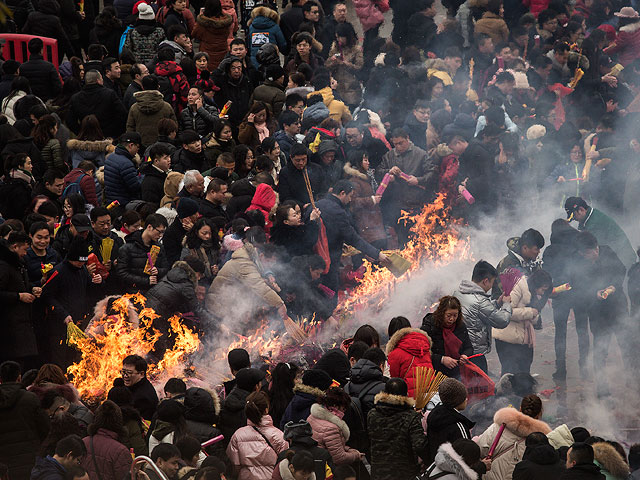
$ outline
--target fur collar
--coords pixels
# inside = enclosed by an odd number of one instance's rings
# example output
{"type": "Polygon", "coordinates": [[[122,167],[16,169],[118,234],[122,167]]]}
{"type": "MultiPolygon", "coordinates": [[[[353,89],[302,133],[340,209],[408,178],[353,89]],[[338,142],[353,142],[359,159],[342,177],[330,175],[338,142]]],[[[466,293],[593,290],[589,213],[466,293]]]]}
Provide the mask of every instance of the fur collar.
{"type": "Polygon", "coordinates": [[[277,12],[265,6],[261,6],[253,9],[251,13],[251,19],[255,19],[259,16],[262,16],[272,20],[277,24],[279,24],[279,16],[277,12]]]}
{"type": "Polygon", "coordinates": [[[512,407],[499,409],[494,416],[494,423],[500,425],[504,423],[509,431],[523,438],[528,436],[530,433],[539,432],[546,434],[544,435],[551,433],[551,428],[546,423],[528,416],[512,407]]]}
{"type": "Polygon", "coordinates": [[[445,442],[447,443],[441,444],[435,457],[435,465],[441,470],[454,474],[457,479],[466,480],[477,480],[478,475],[472,468],[468,466],[460,455],[455,451],[450,442],[445,442]]]}
{"type": "Polygon", "coordinates": [[[620,28],[620,32],[622,32],[630,34],[636,32],[639,28],[640,30],[640,21],[638,22],[632,23],[624,26],[620,28]]]}
{"type": "Polygon", "coordinates": [[[195,286],[197,286],[198,282],[196,272],[189,266],[187,262],[179,260],[172,265],[172,268],[179,268],[185,271],[189,279],[194,285],[195,286]]]}
{"type": "Polygon", "coordinates": [[[232,22],[232,18],[230,15],[223,13],[222,17],[216,18],[208,17],[201,14],[197,16],[196,22],[205,28],[214,28],[218,29],[228,27],[232,22]]]}
{"type": "Polygon", "coordinates": [[[612,476],[618,479],[626,479],[629,475],[629,467],[615,448],[608,444],[603,442],[599,442],[592,445],[594,452],[594,459],[612,476]]]}
{"type": "Polygon", "coordinates": [[[344,166],[343,168],[344,172],[347,176],[352,176],[367,181],[369,180],[367,175],[351,165],[348,161],[344,166]]]}
{"type": "Polygon", "coordinates": [[[350,437],[350,432],[349,428],[345,422],[334,414],[332,413],[324,407],[316,403],[311,406],[310,414],[317,419],[327,421],[333,424],[338,427],[346,441],[348,441],[350,437]]]}
{"type": "Polygon", "coordinates": [[[415,407],[415,400],[410,397],[390,394],[385,392],[379,392],[374,398],[374,404],[383,403],[393,405],[415,407]]]}
{"type": "Polygon", "coordinates": [[[410,333],[418,333],[425,336],[429,340],[429,344],[432,345],[432,341],[428,334],[422,330],[415,328],[408,327],[397,331],[390,339],[387,345],[386,350],[387,355],[396,348],[398,344],[404,336],[410,333]]]}
{"type": "Polygon", "coordinates": [[[67,141],[67,147],[71,150],[77,150],[97,152],[105,152],[110,151],[110,146],[112,146],[113,141],[110,139],[101,140],[97,141],[89,141],[83,140],[71,139],[67,141]]]}
{"type": "MultiPolygon", "coordinates": [[[[284,458],[278,465],[279,472],[282,480],[295,480],[295,478],[291,472],[288,467],[290,463],[288,459],[284,458]]],[[[316,475],[312,472],[308,480],[316,480],[316,475]]]]}
{"type": "Polygon", "coordinates": [[[320,397],[324,396],[325,392],[324,392],[318,388],[302,384],[298,384],[294,386],[293,391],[296,392],[304,393],[316,396],[316,397],[320,397]]]}

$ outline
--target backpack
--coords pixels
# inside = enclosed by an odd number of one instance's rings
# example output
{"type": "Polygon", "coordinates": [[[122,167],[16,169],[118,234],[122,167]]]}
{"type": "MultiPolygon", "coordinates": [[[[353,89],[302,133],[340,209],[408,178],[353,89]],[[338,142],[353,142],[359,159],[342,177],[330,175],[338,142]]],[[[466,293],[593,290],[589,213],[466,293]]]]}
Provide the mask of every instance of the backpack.
{"type": "Polygon", "coordinates": [[[83,193],[81,189],[80,183],[82,179],[86,176],[86,174],[82,174],[77,177],[75,181],[69,184],[63,191],[61,198],[63,200],[70,195],[75,194],[80,194],[85,202],[86,204],[86,200],[83,193]]]}
{"type": "MultiPolygon", "coordinates": [[[[128,25],[122,34],[119,43],[119,53],[121,54],[124,47],[125,41],[131,30],[133,30],[133,26],[129,25],[128,25]]],[[[133,51],[133,39],[131,39],[132,45],[131,51],[132,49],[133,51]]]]}

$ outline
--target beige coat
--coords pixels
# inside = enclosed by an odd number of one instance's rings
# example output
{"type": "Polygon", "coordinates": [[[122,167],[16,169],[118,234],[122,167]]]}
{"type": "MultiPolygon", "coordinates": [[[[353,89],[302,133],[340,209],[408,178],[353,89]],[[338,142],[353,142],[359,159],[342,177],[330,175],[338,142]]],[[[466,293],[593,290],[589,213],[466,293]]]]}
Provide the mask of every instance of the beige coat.
{"type": "Polygon", "coordinates": [[[502,424],[507,424],[494,452],[491,471],[484,475],[483,480],[511,480],[515,465],[522,460],[525,450],[525,440],[528,435],[535,432],[540,432],[546,435],[550,433],[551,429],[546,423],[528,416],[511,407],[499,409],[494,416],[494,423],[475,440],[481,450],[481,458],[486,456],[502,424]]]}
{"type": "Polygon", "coordinates": [[[509,30],[505,21],[499,16],[491,12],[485,12],[480,20],[476,22],[474,33],[476,35],[482,33],[489,35],[492,39],[495,45],[507,41],[509,36],[509,30]]]}
{"type": "Polygon", "coordinates": [[[516,284],[511,293],[512,316],[509,325],[503,329],[493,329],[493,338],[512,344],[525,344],[533,346],[534,334],[532,324],[537,317],[535,309],[527,306],[531,301],[531,296],[526,277],[523,276],[516,284]]]}

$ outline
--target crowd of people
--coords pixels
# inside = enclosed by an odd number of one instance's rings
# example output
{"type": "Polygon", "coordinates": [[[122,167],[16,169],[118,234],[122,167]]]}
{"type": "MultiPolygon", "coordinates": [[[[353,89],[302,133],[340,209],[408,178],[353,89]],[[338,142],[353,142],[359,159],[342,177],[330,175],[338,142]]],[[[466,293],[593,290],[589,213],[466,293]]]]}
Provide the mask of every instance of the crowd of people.
{"type": "MultiPolygon", "coordinates": [[[[131,469],[131,455],[149,455],[159,469],[137,470],[138,479],[269,480],[432,478],[625,478],[640,466],[640,449],[590,435],[584,427],[548,427],[532,375],[536,330],[542,329],[541,312],[550,300],[555,330],[555,383],[567,380],[567,325],[573,317],[578,337],[580,378],[587,379],[604,369],[614,334],[628,373],[640,367],[632,351],[639,338],[640,263],[622,222],[635,218],[640,192],[640,116],[640,13],[626,0],[442,0],[443,16],[435,0],[291,0],[278,4],[270,0],[112,0],[6,0],[12,15],[2,26],[4,32],[30,34],[25,61],[0,58],[0,300],[0,419],[0,476],[13,480],[121,480],[131,469]],[[549,240],[532,227],[506,240],[507,254],[496,266],[482,259],[416,328],[404,316],[391,319],[385,351],[378,332],[367,324],[305,371],[291,362],[270,369],[252,368],[246,351],[229,352],[232,379],[214,393],[171,378],[160,403],[146,368],[172,346],[168,320],[177,313],[188,326],[212,337],[223,331],[230,314],[241,334],[253,330],[259,319],[314,318],[329,330],[335,327],[339,300],[361,280],[365,261],[389,267],[389,252],[403,248],[413,237],[411,217],[430,204],[439,205],[456,222],[479,228],[498,216],[520,218],[534,214],[532,205],[549,200],[567,215],[553,221],[549,240]],[[116,312],[122,293],[140,293],[158,316],[152,326],[161,334],[148,358],[128,356],[107,400],[88,409],[64,372],[79,356],[66,340],[71,323],[92,337],[101,327],[97,321],[116,312]],[[487,356],[495,346],[501,369],[495,395],[479,402],[461,373],[472,364],[488,375],[487,356]],[[421,366],[448,376],[427,408],[415,410],[421,366]],[[225,438],[202,449],[201,443],[220,435],[225,438]],[[380,32],[392,21],[390,39],[380,32]],[[43,37],[57,40],[57,51],[43,37]]],[[[607,378],[597,378],[597,395],[603,400],[611,394],[607,378]]],[[[126,321],[138,328],[138,307],[131,302],[126,321]]]]}

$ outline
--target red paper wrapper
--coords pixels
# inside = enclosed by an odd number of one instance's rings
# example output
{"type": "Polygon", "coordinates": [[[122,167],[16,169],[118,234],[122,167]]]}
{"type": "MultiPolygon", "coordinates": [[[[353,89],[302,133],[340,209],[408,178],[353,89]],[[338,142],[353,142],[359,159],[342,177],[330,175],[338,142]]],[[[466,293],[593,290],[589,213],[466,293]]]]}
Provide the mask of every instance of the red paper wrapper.
{"type": "Polygon", "coordinates": [[[376,191],[376,195],[378,196],[382,196],[386,190],[391,180],[391,176],[389,173],[385,174],[381,182],[376,191]]]}

